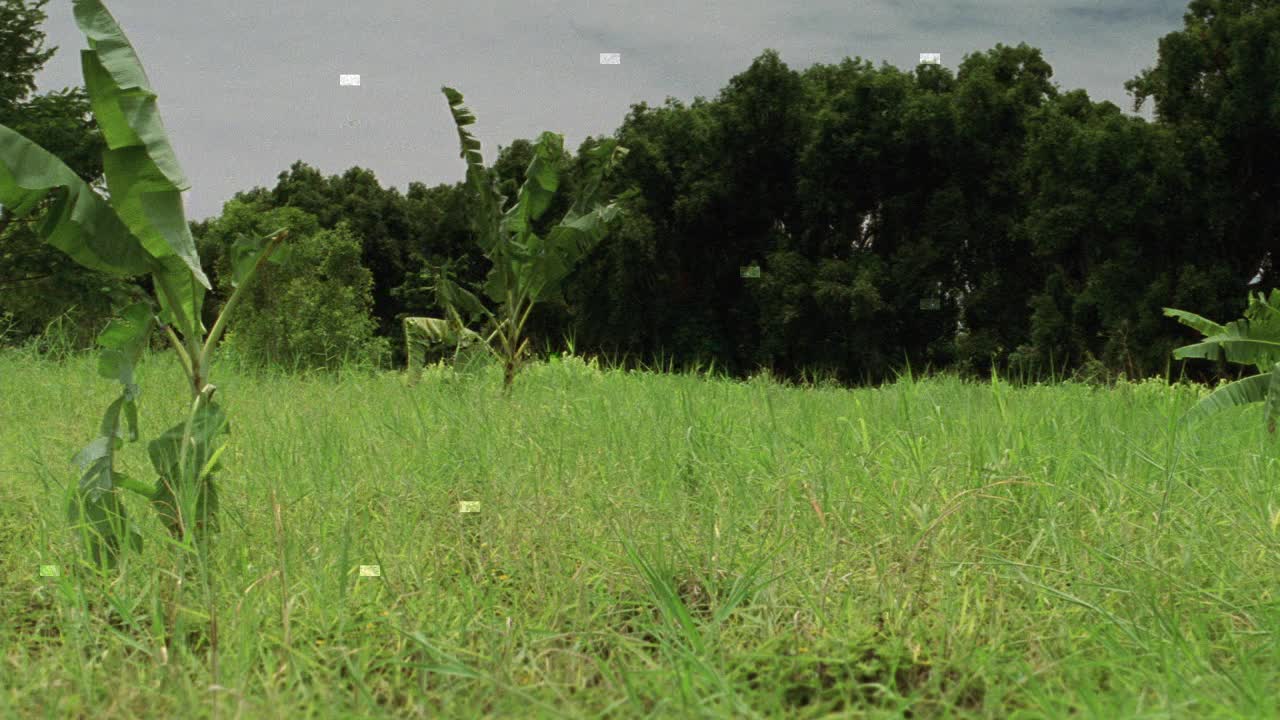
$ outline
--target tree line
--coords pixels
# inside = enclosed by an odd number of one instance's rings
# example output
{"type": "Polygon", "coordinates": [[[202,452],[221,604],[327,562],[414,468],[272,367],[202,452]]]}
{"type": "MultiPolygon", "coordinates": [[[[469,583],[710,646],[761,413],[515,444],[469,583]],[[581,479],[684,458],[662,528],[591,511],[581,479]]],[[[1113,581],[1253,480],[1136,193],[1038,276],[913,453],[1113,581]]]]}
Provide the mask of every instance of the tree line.
{"type": "MultiPolygon", "coordinates": [[[[538,347],[564,347],[621,361],[697,363],[744,374],[766,366],[783,378],[818,373],[845,381],[880,380],[906,365],[986,373],[991,368],[1061,374],[1092,364],[1135,377],[1167,371],[1172,349],[1189,339],[1184,329],[1161,314],[1164,306],[1195,308],[1207,317],[1238,318],[1252,289],[1274,286],[1280,189],[1280,59],[1270,39],[1280,32],[1280,2],[1192,0],[1181,28],[1159,40],[1156,64],[1127,83],[1136,109],[1153,102],[1156,120],[1125,115],[1117,105],[1058,88],[1042,52],[1023,43],[966,55],[956,71],[928,64],[907,71],[857,58],[795,70],[767,49],[711,99],[633,105],[612,136],[629,151],[605,182],[609,197],[630,191],[621,220],[563,284],[563,298],[537,307],[529,327],[538,347]],[[759,277],[743,277],[743,266],[759,266],[759,277]]],[[[327,365],[357,357],[384,364],[402,363],[401,317],[443,315],[432,287],[439,274],[477,290],[489,269],[470,235],[471,198],[463,183],[386,188],[364,167],[329,176],[299,160],[271,187],[239,191],[218,216],[191,225],[214,289],[204,307],[211,314],[228,295],[227,260],[237,236],[298,227],[311,262],[265,271],[229,341],[250,355],[289,365],[327,365]]],[[[101,142],[80,89],[33,96],[33,75],[52,53],[41,48],[42,1],[0,0],[0,120],[66,160],[86,181],[101,178],[101,142]]],[[[0,219],[0,329],[11,343],[33,335],[70,308],[87,344],[111,307],[128,299],[130,285],[87,272],[35,241],[30,226],[0,219]]],[[[519,138],[501,149],[489,170],[513,203],[535,144],[519,138]]],[[[587,142],[556,157],[562,188],[542,222],[565,214],[584,171],[587,142]]]]}

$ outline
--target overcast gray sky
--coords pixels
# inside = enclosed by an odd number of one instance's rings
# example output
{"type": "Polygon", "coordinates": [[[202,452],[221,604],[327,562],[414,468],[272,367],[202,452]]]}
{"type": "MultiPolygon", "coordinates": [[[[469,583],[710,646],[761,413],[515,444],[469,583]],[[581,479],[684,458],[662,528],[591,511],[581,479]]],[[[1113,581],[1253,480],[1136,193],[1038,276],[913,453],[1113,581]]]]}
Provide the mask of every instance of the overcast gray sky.
{"type": "MultiPolygon", "coordinates": [[[[192,186],[188,201],[191,220],[217,214],[234,192],[258,185],[274,187],[276,176],[299,158],[331,175],[357,164],[372,170],[384,186],[459,181],[465,170],[441,85],[458,88],[479,120],[474,128],[487,163],[495,159],[497,146],[547,130],[563,133],[570,149],[589,136],[613,133],[634,102],[660,105],[668,95],[689,103],[697,95],[712,98],[766,48],[774,47],[793,70],[857,56],[906,70],[916,67],[920,52],[941,52],[942,64],[954,70],[965,54],[1025,42],[1042,50],[1061,89],[1084,88],[1094,100],[1111,100],[1129,113],[1133,104],[1122,83],[1156,61],[1158,38],[1181,27],[1186,0],[954,0],[780,0],[584,0],[428,2],[381,0],[222,0],[206,3],[165,0],[108,0],[108,6],[134,45],[157,93],[165,125],[192,186]],[[360,74],[360,87],[339,86],[339,74],[360,74]],[[621,64],[599,64],[604,52],[621,53],[621,64]]],[[[55,0],[47,6],[46,43],[60,50],[37,78],[40,92],[81,84],[78,51],[86,45],[74,22],[70,0],[55,0]]]]}

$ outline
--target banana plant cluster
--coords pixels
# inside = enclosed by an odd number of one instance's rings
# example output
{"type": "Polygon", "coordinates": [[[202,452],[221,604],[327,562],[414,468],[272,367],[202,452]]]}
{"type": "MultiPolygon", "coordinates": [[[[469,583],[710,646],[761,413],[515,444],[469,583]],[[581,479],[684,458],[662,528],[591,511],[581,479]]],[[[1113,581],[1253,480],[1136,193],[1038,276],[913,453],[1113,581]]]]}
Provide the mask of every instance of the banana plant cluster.
{"type": "Polygon", "coordinates": [[[1196,330],[1206,337],[1200,342],[1174,350],[1175,359],[1196,358],[1255,366],[1260,373],[1219,387],[1190,410],[1186,419],[1194,419],[1223,409],[1260,402],[1264,402],[1264,419],[1268,432],[1274,434],[1280,414],[1280,289],[1273,289],[1269,297],[1262,293],[1251,294],[1244,318],[1222,325],[1186,311],[1165,308],[1163,313],[1196,330]]]}
{"type": "Polygon", "coordinates": [[[0,126],[0,204],[16,218],[45,212],[36,234],[85,267],[120,277],[150,275],[155,294],[123,309],[101,333],[98,370],[102,376],[120,382],[121,392],[105,411],[96,437],[74,457],[82,472],[68,499],[68,517],[96,564],[113,566],[123,543],[139,549],[142,535],[128,517],[120,490],[131,490],[150,501],[171,533],[181,539],[197,539],[216,529],[217,496],[214,478],[228,425],[224,412],[213,399],[215,387],[207,381],[214,349],[245,287],[268,259],[281,259],[285,229],[260,239],[241,238],[231,250],[235,291],[208,332],[201,321],[202,302],[211,284],[202,269],[185,215],[181,193],[189,187],[162,124],[154,93],[134,50],[118,24],[99,0],[74,0],[74,16],[90,47],[81,52],[82,71],[93,114],[106,142],[103,160],[107,197],[100,194],[59,159],[9,127],[0,126]],[[118,471],[116,456],[126,442],[138,441],[139,388],[135,376],[136,365],[156,330],[166,336],[186,375],[190,392],[189,413],[146,446],[156,479],[148,484],[118,471]]]}
{"type": "Polygon", "coordinates": [[[536,303],[558,293],[561,282],[569,275],[578,261],[602,241],[610,224],[621,214],[621,203],[635,194],[633,190],[601,205],[603,175],[628,153],[613,139],[592,142],[583,151],[588,161],[580,192],[560,222],[542,237],[534,232],[534,224],[550,207],[561,180],[554,159],[563,148],[563,136],[549,132],[541,133],[514,206],[503,212],[506,198],[484,167],[479,142],[465,129],[477,119],[463,104],[463,96],[453,88],[443,87],[461,143],[461,156],[466,162],[466,182],[477,203],[472,219],[478,245],[493,264],[483,291],[500,308],[497,314],[490,312],[476,296],[445,277],[436,278],[437,299],[458,326],[464,325],[462,315],[487,319],[492,329],[488,345],[504,366],[504,390],[509,391],[528,348],[525,326],[536,303]]]}

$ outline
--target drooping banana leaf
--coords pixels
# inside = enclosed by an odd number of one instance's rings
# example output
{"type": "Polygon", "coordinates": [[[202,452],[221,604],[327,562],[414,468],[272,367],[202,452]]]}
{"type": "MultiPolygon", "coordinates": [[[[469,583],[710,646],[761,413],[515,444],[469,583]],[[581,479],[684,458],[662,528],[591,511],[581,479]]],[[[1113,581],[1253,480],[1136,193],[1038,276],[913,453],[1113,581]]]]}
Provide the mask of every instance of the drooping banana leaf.
{"type": "Polygon", "coordinates": [[[143,275],[153,269],[153,259],[107,202],[58,158],[10,128],[0,125],[0,204],[16,217],[21,218],[35,210],[41,201],[51,196],[55,199],[44,220],[37,229],[38,236],[85,267],[117,276],[143,275]]]}
{"type": "Polygon", "coordinates": [[[475,295],[448,278],[438,277],[435,286],[437,304],[460,316],[454,319],[457,324],[464,324],[468,321],[474,321],[481,318],[495,320],[492,314],[475,295]],[[466,314],[466,321],[461,318],[462,314],[466,314]]]}
{"type": "Polygon", "coordinates": [[[1164,316],[1176,318],[1181,323],[1198,331],[1203,335],[1210,335],[1223,332],[1225,328],[1221,325],[1196,314],[1181,310],[1169,308],[1164,308],[1164,316]]]}
{"type": "Polygon", "coordinates": [[[403,323],[407,360],[408,375],[411,384],[416,384],[420,378],[424,364],[447,355],[451,350],[455,359],[461,356],[464,351],[476,346],[485,347],[484,339],[476,332],[449,319],[425,317],[405,317],[403,323]]]}
{"type": "Polygon", "coordinates": [[[1201,400],[1187,412],[1185,419],[1189,422],[1223,410],[1264,401],[1271,405],[1273,401],[1269,400],[1274,372],[1249,377],[1223,385],[1201,400]]]}
{"type": "Polygon", "coordinates": [[[1164,308],[1165,315],[1177,318],[1180,322],[1196,329],[1206,336],[1201,342],[1176,349],[1173,354],[1177,358],[1225,359],[1233,363],[1256,366],[1260,374],[1224,385],[1203,399],[1187,413],[1186,420],[1191,420],[1228,408],[1264,401],[1264,418],[1269,432],[1274,433],[1280,414],[1280,290],[1273,290],[1269,298],[1262,294],[1251,296],[1243,319],[1221,325],[1184,311],[1164,308]]]}
{"type": "Polygon", "coordinates": [[[559,293],[561,283],[572,271],[583,257],[592,251],[606,236],[611,225],[622,212],[622,201],[631,195],[624,194],[608,205],[603,205],[603,177],[628,151],[617,146],[617,140],[607,139],[593,144],[583,151],[588,158],[583,181],[572,204],[559,224],[550,230],[545,239],[535,239],[530,249],[531,263],[530,273],[532,294],[535,299],[553,297],[559,293]]]}
{"type": "Polygon", "coordinates": [[[1201,342],[1174,350],[1174,356],[1179,359],[1194,358],[1217,360],[1223,357],[1231,363],[1254,365],[1261,372],[1268,372],[1273,364],[1280,361],[1280,293],[1272,293],[1277,302],[1273,308],[1263,296],[1250,297],[1250,303],[1243,319],[1220,325],[1195,315],[1181,311],[1165,309],[1165,315],[1177,318],[1180,322],[1196,329],[1206,336],[1201,342]]]}
{"type": "Polygon", "coordinates": [[[88,40],[89,48],[81,52],[81,65],[92,110],[106,142],[103,163],[112,205],[119,217],[160,265],[156,281],[166,283],[174,293],[161,295],[161,305],[169,320],[177,320],[184,332],[203,334],[200,311],[204,293],[210,286],[201,266],[185,215],[181,192],[191,187],[179,165],[160,118],[154,93],[134,50],[116,21],[99,0],[74,0],[74,13],[78,25],[88,40]]]}
{"type": "Polygon", "coordinates": [[[538,297],[558,293],[560,284],[572,271],[579,261],[599,244],[607,234],[610,226],[622,211],[619,203],[612,203],[606,206],[599,206],[582,215],[565,219],[548,233],[545,251],[537,253],[532,274],[539,283],[536,287],[538,297]]]}

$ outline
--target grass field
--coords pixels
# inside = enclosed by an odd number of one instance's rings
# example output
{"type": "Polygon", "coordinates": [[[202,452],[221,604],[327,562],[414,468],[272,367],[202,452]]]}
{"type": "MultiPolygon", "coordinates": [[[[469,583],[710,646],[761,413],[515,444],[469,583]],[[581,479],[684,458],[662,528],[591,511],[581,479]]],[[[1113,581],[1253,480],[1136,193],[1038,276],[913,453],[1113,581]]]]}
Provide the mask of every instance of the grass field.
{"type": "MultiPolygon", "coordinates": [[[[234,427],[222,477],[223,527],[204,572],[182,573],[155,516],[130,498],[147,546],[107,582],[79,571],[64,514],[64,490],[78,473],[69,458],[90,439],[118,386],[97,376],[88,357],[56,363],[9,351],[0,364],[0,717],[993,717],[1280,717],[1280,445],[1262,430],[1257,405],[1180,432],[1173,421],[1198,398],[1198,387],[975,384],[945,377],[859,390],[598,370],[574,358],[532,366],[504,399],[497,367],[468,378],[436,367],[412,390],[395,373],[297,377],[214,372],[234,427]],[[175,620],[182,640],[166,650],[162,632],[175,620]],[[459,501],[480,501],[480,513],[459,513],[459,501]]],[[[182,415],[181,373],[169,357],[155,356],[141,365],[143,438],[153,437],[182,415]]],[[[144,443],[122,451],[124,471],[151,479],[144,443]]]]}

